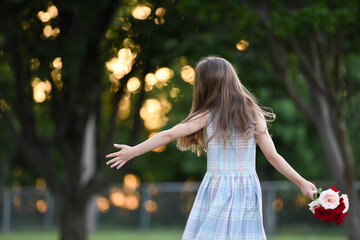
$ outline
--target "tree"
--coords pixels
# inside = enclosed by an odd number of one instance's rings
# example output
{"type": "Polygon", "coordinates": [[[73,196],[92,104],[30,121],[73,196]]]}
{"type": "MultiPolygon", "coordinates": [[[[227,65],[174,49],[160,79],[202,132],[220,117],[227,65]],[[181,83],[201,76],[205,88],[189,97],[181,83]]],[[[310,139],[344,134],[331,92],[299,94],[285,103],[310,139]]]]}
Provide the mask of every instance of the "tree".
{"type": "MultiPolygon", "coordinates": [[[[1,98],[6,99],[7,108],[2,111],[3,118],[27,160],[38,175],[45,179],[49,188],[55,199],[57,208],[60,215],[61,239],[85,239],[86,235],[85,224],[85,211],[88,201],[94,190],[95,162],[84,164],[85,127],[91,122],[95,123],[91,134],[96,134],[96,139],[94,143],[100,151],[94,152],[98,167],[102,162],[104,152],[103,145],[103,139],[99,139],[98,132],[99,120],[101,119],[100,98],[104,87],[102,81],[104,57],[102,53],[101,42],[120,2],[111,0],[107,1],[54,1],[56,7],[46,1],[37,1],[30,4],[25,1],[2,1],[1,6],[1,30],[4,40],[4,55],[7,59],[12,70],[7,81],[2,82],[1,98]],[[52,74],[50,75],[49,63],[52,63],[52,74]],[[46,12],[38,10],[48,7],[46,12]],[[48,79],[43,82],[39,79],[48,79]]],[[[108,138],[114,137],[109,133],[108,138]]],[[[120,89],[118,95],[124,90],[120,89]]]]}
{"type": "Polygon", "coordinates": [[[357,43],[352,40],[359,31],[357,9],[360,5],[355,1],[318,1],[310,3],[297,2],[284,4],[279,1],[275,1],[270,4],[264,3],[252,6],[259,17],[263,27],[264,35],[267,39],[271,50],[270,57],[274,73],[285,85],[290,96],[298,107],[307,117],[315,127],[320,137],[335,183],[341,190],[349,195],[351,209],[346,223],[349,239],[360,239],[360,210],[359,199],[355,184],[356,174],[355,162],[348,131],[346,117],[347,113],[346,108],[350,109],[354,119],[358,121],[358,114],[352,103],[355,90],[353,80],[353,72],[351,68],[351,56],[358,50],[357,43]]]}

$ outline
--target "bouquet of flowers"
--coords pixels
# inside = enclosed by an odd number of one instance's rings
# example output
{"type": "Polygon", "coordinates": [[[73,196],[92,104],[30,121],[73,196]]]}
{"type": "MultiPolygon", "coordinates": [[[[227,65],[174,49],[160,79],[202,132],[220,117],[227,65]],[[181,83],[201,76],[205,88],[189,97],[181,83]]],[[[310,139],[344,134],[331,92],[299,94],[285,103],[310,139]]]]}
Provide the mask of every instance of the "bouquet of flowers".
{"type": "Polygon", "coordinates": [[[348,214],[349,204],[348,196],[345,194],[340,195],[340,191],[333,186],[327,190],[323,191],[320,187],[317,192],[314,192],[314,199],[310,204],[309,202],[310,209],[314,214],[315,217],[326,222],[334,222],[338,225],[340,225],[348,214]]]}

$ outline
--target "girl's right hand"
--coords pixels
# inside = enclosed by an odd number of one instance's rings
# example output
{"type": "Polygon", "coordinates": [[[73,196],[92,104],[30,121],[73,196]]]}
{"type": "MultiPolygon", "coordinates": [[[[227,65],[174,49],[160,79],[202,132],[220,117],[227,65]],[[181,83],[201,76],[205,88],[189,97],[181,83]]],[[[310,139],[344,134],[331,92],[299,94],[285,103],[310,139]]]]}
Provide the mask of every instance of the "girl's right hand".
{"type": "Polygon", "coordinates": [[[316,186],[312,183],[306,180],[300,185],[300,189],[303,195],[310,198],[310,199],[314,200],[313,192],[317,192],[317,190],[316,186]]]}

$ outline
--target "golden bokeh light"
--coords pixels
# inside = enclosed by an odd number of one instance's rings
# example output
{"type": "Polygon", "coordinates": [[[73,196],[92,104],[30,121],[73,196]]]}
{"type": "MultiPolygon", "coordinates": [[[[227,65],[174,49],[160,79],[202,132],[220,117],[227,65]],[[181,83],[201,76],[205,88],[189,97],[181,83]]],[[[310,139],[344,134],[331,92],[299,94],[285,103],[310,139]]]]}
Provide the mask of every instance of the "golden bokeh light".
{"type": "Polygon", "coordinates": [[[165,96],[164,98],[164,94],[162,95],[158,95],[158,98],[160,102],[162,113],[165,114],[169,112],[172,108],[172,106],[170,102],[168,101],[167,100],[165,96]]]}
{"type": "Polygon", "coordinates": [[[161,106],[160,102],[156,99],[147,99],[144,103],[140,111],[140,115],[143,120],[144,120],[144,124],[146,128],[151,130],[160,128],[165,125],[164,124],[161,120],[161,106]]]}
{"type": "Polygon", "coordinates": [[[129,117],[131,108],[130,93],[131,92],[126,92],[123,97],[120,101],[118,107],[118,115],[117,113],[118,118],[123,119],[127,119],[129,117]]]}
{"type": "Polygon", "coordinates": [[[122,25],[122,29],[126,31],[129,31],[130,30],[132,25],[131,24],[130,22],[123,22],[122,25]]]}
{"type": "Polygon", "coordinates": [[[132,39],[130,38],[125,38],[123,41],[123,46],[126,48],[132,49],[136,46],[135,45],[132,39]]]}
{"type": "Polygon", "coordinates": [[[140,20],[144,20],[148,18],[148,17],[151,13],[151,8],[147,6],[143,5],[138,5],[137,8],[136,6],[132,12],[132,16],[136,19],[140,20]]]}
{"type": "Polygon", "coordinates": [[[163,17],[164,16],[166,12],[165,8],[161,7],[157,8],[155,12],[156,16],[161,17],[163,17]]]}
{"type": "Polygon", "coordinates": [[[136,56],[136,54],[131,52],[132,51],[128,48],[123,48],[118,51],[118,56],[106,62],[106,66],[109,71],[112,72],[113,75],[117,81],[124,77],[124,76],[130,72],[132,68],[133,62],[136,56]]]}
{"type": "Polygon", "coordinates": [[[108,211],[110,207],[109,200],[107,198],[103,197],[101,197],[97,198],[97,202],[96,200],[98,210],[102,213],[104,213],[108,211]]]}
{"type": "Polygon", "coordinates": [[[37,178],[35,184],[36,188],[39,190],[46,190],[47,185],[45,180],[42,178],[37,178]]]}
{"type": "Polygon", "coordinates": [[[36,77],[33,81],[32,83],[33,91],[33,98],[35,102],[39,103],[44,102],[49,95],[51,91],[51,84],[48,80],[44,81],[41,81],[40,78],[36,77]]]}
{"type": "Polygon", "coordinates": [[[277,199],[276,198],[272,204],[272,209],[277,212],[281,211],[283,207],[283,200],[284,199],[278,198],[277,199]]]}
{"type": "Polygon", "coordinates": [[[56,6],[52,5],[48,7],[47,12],[47,14],[48,12],[51,18],[55,18],[58,14],[58,10],[56,6]]]}
{"type": "Polygon", "coordinates": [[[51,77],[52,77],[56,88],[60,90],[61,90],[62,86],[63,88],[63,83],[61,79],[61,70],[55,68],[51,73],[51,77]]]}
{"type": "Polygon", "coordinates": [[[174,73],[172,69],[166,67],[162,67],[162,68],[157,69],[155,73],[155,76],[158,81],[162,82],[166,82],[172,78],[174,74],[174,73]]]}
{"type": "Polygon", "coordinates": [[[166,125],[168,118],[164,115],[167,113],[171,110],[172,106],[170,102],[168,102],[164,96],[159,94],[158,97],[160,99],[147,99],[140,110],[140,115],[143,120],[144,120],[144,124],[147,129],[152,130],[158,129],[166,125]]]}
{"type": "Polygon", "coordinates": [[[60,29],[59,28],[55,28],[53,29],[51,25],[46,25],[43,30],[43,33],[46,38],[55,37],[57,37],[60,32],[60,29]]]}
{"type": "Polygon", "coordinates": [[[154,20],[155,24],[160,25],[164,24],[165,20],[164,18],[155,18],[154,20]]]}
{"type": "Polygon", "coordinates": [[[30,69],[32,70],[36,70],[40,65],[39,59],[35,58],[32,58],[30,61],[30,69]]]}
{"type": "MultiPolygon", "coordinates": [[[[166,149],[166,145],[162,145],[164,146],[161,146],[152,150],[153,152],[157,152],[158,153],[162,152],[166,149]]],[[[148,138],[150,138],[154,136],[154,135],[158,133],[159,132],[152,132],[149,136],[148,138]]]]}
{"type": "Polygon", "coordinates": [[[136,210],[139,206],[139,199],[138,195],[134,194],[131,194],[125,197],[125,207],[130,210],[136,210]]]}
{"type": "Polygon", "coordinates": [[[37,16],[43,23],[44,21],[44,23],[49,21],[54,18],[58,15],[58,10],[56,6],[52,5],[48,7],[46,12],[40,11],[38,12],[37,16]]]}
{"type": "Polygon", "coordinates": [[[249,42],[245,40],[240,40],[236,45],[237,49],[240,51],[244,51],[248,48],[249,44],[249,42]]]}
{"type": "Polygon", "coordinates": [[[128,91],[133,93],[137,91],[140,87],[141,85],[140,81],[137,77],[133,77],[129,79],[127,85],[127,87],[128,91]]]}
{"type": "Polygon", "coordinates": [[[154,19],[154,22],[158,25],[160,25],[164,23],[165,21],[164,16],[166,12],[165,8],[161,7],[160,7],[156,9],[155,13],[157,17],[157,18],[154,19]]]}
{"type": "Polygon", "coordinates": [[[171,89],[169,93],[170,97],[172,98],[176,98],[180,92],[180,89],[175,87],[171,89]]]}
{"type": "Polygon", "coordinates": [[[126,174],[124,178],[124,187],[125,189],[130,191],[134,191],[139,187],[140,183],[140,178],[137,176],[133,174],[126,174]]]}
{"type": "Polygon", "coordinates": [[[125,203],[125,196],[120,190],[117,190],[113,191],[110,195],[110,199],[112,204],[117,207],[123,207],[125,203]]]}
{"type": "Polygon", "coordinates": [[[47,12],[39,11],[37,15],[39,19],[43,22],[47,22],[50,21],[51,17],[49,13],[47,12]]]}
{"type": "Polygon", "coordinates": [[[148,200],[144,203],[144,207],[146,211],[151,212],[149,213],[156,212],[158,208],[158,207],[156,202],[152,200],[148,200]]]}
{"type": "Polygon", "coordinates": [[[184,81],[189,83],[192,84],[194,83],[194,79],[195,73],[194,69],[190,66],[188,65],[186,65],[182,67],[181,72],[181,76],[184,81]]]}
{"type": "Polygon", "coordinates": [[[45,201],[43,200],[39,200],[37,201],[36,202],[36,209],[41,213],[45,213],[47,209],[47,205],[45,201]]]}
{"type": "Polygon", "coordinates": [[[154,73],[148,73],[145,77],[145,91],[147,91],[147,92],[152,90],[154,85],[156,84],[157,80],[154,73]]]}
{"type": "Polygon", "coordinates": [[[61,57],[58,57],[54,59],[52,63],[52,67],[56,69],[61,69],[62,67],[62,61],[61,57]]]}

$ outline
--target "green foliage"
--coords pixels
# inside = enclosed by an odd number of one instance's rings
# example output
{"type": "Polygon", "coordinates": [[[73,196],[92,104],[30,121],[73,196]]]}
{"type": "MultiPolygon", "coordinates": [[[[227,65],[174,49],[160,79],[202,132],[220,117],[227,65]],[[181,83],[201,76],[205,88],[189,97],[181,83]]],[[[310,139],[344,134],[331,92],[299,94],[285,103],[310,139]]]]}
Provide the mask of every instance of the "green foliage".
{"type": "MultiPolygon", "coordinates": [[[[192,95],[192,85],[181,80],[180,71],[185,59],[186,64],[193,66],[201,57],[213,54],[223,56],[234,64],[244,85],[266,106],[272,107],[277,116],[277,120],[273,122],[271,130],[277,149],[296,170],[311,178],[328,178],[328,175],[320,171],[326,164],[321,145],[314,129],[286,95],[286,89],[271,72],[271,59],[268,43],[258,15],[253,7],[233,0],[218,2],[199,0],[187,1],[142,1],[152,8],[150,16],[145,20],[135,20],[131,14],[134,7],[133,1],[124,1],[117,11],[103,38],[99,38],[98,60],[103,64],[116,55],[118,49],[126,46],[123,39],[130,38],[139,51],[135,61],[133,76],[138,76],[142,82],[147,72],[155,72],[158,67],[171,67],[175,73],[170,84],[160,89],[155,87],[152,91],[145,93],[145,98],[157,98],[159,94],[163,94],[172,105],[172,109],[167,115],[169,123],[161,129],[168,129],[183,120],[190,110],[192,95]],[[165,7],[164,24],[155,24],[156,15],[155,10],[159,7],[165,7]],[[247,50],[241,51],[236,50],[236,43],[242,39],[247,40],[250,44],[247,50]],[[180,95],[176,98],[169,97],[169,90],[174,87],[180,88],[180,95]],[[130,28],[125,30],[130,23],[130,28]]],[[[31,72],[30,76],[38,76],[42,79],[50,78],[51,69],[49,65],[55,57],[62,56],[64,67],[63,77],[72,77],[69,84],[75,84],[82,54],[88,50],[82,42],[91,29],[83,29],[79,26],[80,32],[71,35],[67,29],[62,29],[58,39],[45,39],[42,35],[43,28],[46,24],[37,19],[36,12],[47,9],[47,2],[37,1],[17,13],[18,20],[31,22],[31,29],[27,30],[25,35],[27,40],[21,48],[23,68],[27,68],[31,58],[35,57],[40,60],[40,67],[31,72]],[[38,55],[30,55],[32,47],[38,55]]],[[[272,28],[275,34],[283,39],[292,35],[301,36],[308,40],[310,35],[317,30],[334,35],[340,27],[352,29],[357,22],[357,10],[355,1],[340,1],[320,0],[318,1],[305,1],[300,6],[294,3],[279,1],[271,1],[272,28]]],[[[139,157],[129,165],[128,171],[133,171],[140,175],[149,171],[156,181],[179,181],[190,177],[200,180],[206,168],[206,154],[198,159],[194,153],[178,151],[174,142],[169,144],[163,153],[149,153],[139,157]]],[[[15,110],[18,108],[10,103],[14,101],[15,92],[14,71],[9,64],[10,54],[4,47],[5,36],[12,34],[3,24],[0,35],[0,77],[1,99],[6,99],[15,110]]],[[[114,93],[109,90],[111,86],[106,69],[94,69],[101,72],[101,78],[97,83],[99,88],[103,89],[100,98],[101,114],[99,135],[101,140],[107,136],[114,104],[114,93]]],[[[45,102],[40,104],[34,104],[37,122],[37,135],[45,139],[51,138],[55,129],[50,117],[51,105],[45,102]]],[[[131,94],[132,112],[127,120],[118,120],[118,127],[116,131],[116,142],[128,143],[133,130],[139,126],[132,126],[136,117],[135,107],[140,98],[139,93],[131,94]]],[[[299,72],[299,63],[296,56],[289,54],[290,73],[297,89],[307,101],[311,100],[303,77],[299,72]]],[[[345,109],[348,122],[349,133],[353,143],[357,141],[358,131],[356,123],[351,120],[351,112],[345,109]]],[[[355,90],[359,86],[360,73],[356,69],[359,53],[354,51],[351,61],[355,90]]],[[[269,164],[260,153],[258,157],[258,170],[269,169],[269,164]]],[[[140,133],[137,142],[146,141],[151,131],[145,130],[140,133]]],[[[62,155],[54,150],[52,151],[61,170],[62,155]]],[[[5,148],[4,154],[8,160],[14,155],[12,148],[5,148]]],[[[68,9],[83,7],[80,3],[66,2],[68,9]]],[[[59,26],[62,16],[60,11],[59,18],[50,21],[54,27],[59,26]]],[[[2,15],[2,22],[9,24],[6,19],[14,14],[2,15]]],[[[0,138],[6,143],[8,133],[2,132],[0,138]]],[[[79,18],[91,19],[93,15],[82,14],[79,18]]],[[[354,144],[353,148],[357,160],[360,153],[354,144]]],[[[343,45],[351,49],[356,44],[347,42],[343,45]]],[[[93,32],[92,36],[100,36],[102,32],[93,32]]],[[[97,94],[89,93],[89,98],[96,98],[97,94]]],[[[277,179],[284,178],[278,173],[274,173],[277,179]]],[[[357,96],[353,100],[356,105],[360,101],[357,96]]],[[[19,29],[20,23],[13,20],[19,29]]],[[[122,78],[120,85],[126,84],[122,78]]],[[[15,157],[18,163],[20,157],[15,157]]]]}

